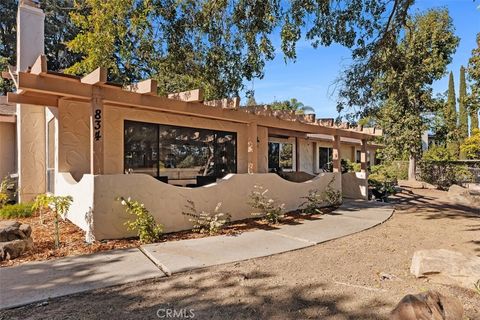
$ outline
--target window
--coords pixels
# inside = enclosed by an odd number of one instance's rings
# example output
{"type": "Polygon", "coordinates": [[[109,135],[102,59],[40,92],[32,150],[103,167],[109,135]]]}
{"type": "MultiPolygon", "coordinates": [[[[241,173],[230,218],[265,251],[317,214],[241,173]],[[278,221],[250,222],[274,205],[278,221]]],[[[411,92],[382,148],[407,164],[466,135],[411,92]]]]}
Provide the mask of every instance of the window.
{"type": "Polygon", "coordinates": [[[361,150],[356,150],[356,163],[360,163],[361,161],[361,150]]]}
{"type": "Polygon", "coordinates": [[[207,176],[221,178],[227,174],[236,172],[236,133],[175,126],[153,124],[130,121],[125,121],[125,169],[130,172],[143,173],[158,177],[165,176],[170,180],[189,182],[200,176],[207,176]]]}
{"type": "Polygon", "coordinates": [[[333,155],[333,148],[319,147],[319,158],[318,156],[319,162],[319,169],[322,170],[331,171],[332,167],[333,155]]]}
{"type": "Polygon", "coordinates": [[[268,157],[269,169],[272,170],[278,171],[278,169],[285,170],[293,170],[293,143],[275,142],[268,142],[268,157]]]}

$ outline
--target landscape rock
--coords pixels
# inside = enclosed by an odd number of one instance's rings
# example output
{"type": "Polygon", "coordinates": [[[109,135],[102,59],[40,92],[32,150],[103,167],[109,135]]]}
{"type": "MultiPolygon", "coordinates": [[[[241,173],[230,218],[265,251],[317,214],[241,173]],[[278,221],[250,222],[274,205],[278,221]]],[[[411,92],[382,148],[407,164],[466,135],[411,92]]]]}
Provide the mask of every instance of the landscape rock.
{"type": "Polygon", "coordinates": [[[33,246],[33,241],[31,237],[32,230],[29,224],[22,224],[16,221],[0,221],[0,261],[13,259],[21,255],[25,251],[31,249],[33,246]]]}
{"type": "Polygon", "coordinates": [[[452,185],[448,191],[448,198],[458,204],[468,205],[479,208],[476,213],[480,213],[480,196],[477,191],[476,187],[469,186],[469,188],[465,188],[461,186],[457,185],[452,185]]]}
{"type": "Polygon", "coordinates": [[[463,312],[464,312],[462,304],[456,297],[447,297],[436,291],[427,291],[427,292],[414,295],[407,295],[402,299],[391,313],[390,320],[397,320],[459,320],[463,319],[463,312]]]}
{"type": "Polygon", "coordinates": [[[398,180],[397,183],[399,187],[406,187],[414,189],[437,189],[436,186],[433,185],[426,182],[415,180],[398,180]]]}
{"type": "Polygon", "coordinates": [[[27,239],[16,240],[5,242],[0,242],[0,261],[15,259],[19,256],[24,252],[32,248],[33,246],[33,242],[32,238],[25,238],[27,239]]]}
{"type": "Polygon", "coordinates": [[[465,288],[474,289],[474,285],[480,278],[480,257],[473,256],[468,257],[459,252],[442,249],[435,249],[433,250],[419,250],[414,253],[410,270],[417,278],[427,276],[435,280],[440,283],[449,284],[456,284],[465,288]]]}

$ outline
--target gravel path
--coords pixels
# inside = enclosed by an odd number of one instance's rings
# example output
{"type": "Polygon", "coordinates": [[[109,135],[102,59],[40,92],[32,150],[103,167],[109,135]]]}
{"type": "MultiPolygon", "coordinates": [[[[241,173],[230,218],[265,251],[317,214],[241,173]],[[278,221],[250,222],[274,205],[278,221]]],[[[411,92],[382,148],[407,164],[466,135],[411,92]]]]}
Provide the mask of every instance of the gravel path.
{"type": "Polygon", "coordinates": [[[189,319],[194,319],[388,319],[389,312],[404,295],[434,289],[448,295],[457,296],[464,304],[466,319],[480,319],[480,295],[475,292],[430,282],[426,279],[416,279],[409,274],[410,261],[414,250],[442,248],[460,251],[469,255],[480,255],[480,216],[474,215],[472,208],[447,203],[445,192],[433,190],[408,190],[399,195],[397,209],[392,218],[378,227],[350,236],[308,248],[270,257],[257,259],[179,274],[169,278],[129,284],[51,300],[46,305],[33,305],[0,312],[0,319],[173,319],[189,319]]]}

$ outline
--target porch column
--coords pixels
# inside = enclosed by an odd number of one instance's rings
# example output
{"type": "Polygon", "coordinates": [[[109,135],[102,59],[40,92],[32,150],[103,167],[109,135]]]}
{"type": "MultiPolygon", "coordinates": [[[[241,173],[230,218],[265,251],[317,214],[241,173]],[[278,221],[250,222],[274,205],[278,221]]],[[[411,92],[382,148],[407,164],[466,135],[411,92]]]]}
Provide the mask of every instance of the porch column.
{"type": "Polygon", "coordinates": [[[333,148],[333,156],[332,154],[333,162],[333,172],[341,172],[341,164],[340,145],[340,136],[338,135],[334,135],[333,148]]]}
{"type": "MultiPolygon", "coordinates": [[[[46,154],[45,107],[22,104],[17,104],[16,108],[17,118],[17,152],[18,186],[18,202],[32,201],[37,195],[46,192],[46,154]]],[[[44,19],[45,15],[41,9],[35,7],[33,3],[25,1],[20,1],[17,16],[17,71],[26,72],[30,66],[33,66],[38,56],[44,53],[44,19]]]]}
{"type": "Polygon", "coordinates": [[[361,163],[361,172],[366,172],[367,170],[368,163],[367,162],[367,140],[365,139],[362,140],[361,149],[361,155],[360,159],[361,163]]]}
{"type": "Polygon", "coordinates": [[[103,125],[104,127],[103,118],[104,113],[103,110],[103,102],[101,94],[101,89],[95,86],[94,85],[92,95],[90,117],[90,137],[91,141],[90,148],[90,174],[104,174],[104,146],[103,125]]]}
{"type": "Polygon", "coordinates": [[[257,124],[256,122],[252,122],[247,125],[248,135],[248,147],[247,152],[248,152],[247,156],[248,160],[248,173],[250,174],[259,172],[258,171],[258,148],[257,144],[258,134],[257,124]]]}

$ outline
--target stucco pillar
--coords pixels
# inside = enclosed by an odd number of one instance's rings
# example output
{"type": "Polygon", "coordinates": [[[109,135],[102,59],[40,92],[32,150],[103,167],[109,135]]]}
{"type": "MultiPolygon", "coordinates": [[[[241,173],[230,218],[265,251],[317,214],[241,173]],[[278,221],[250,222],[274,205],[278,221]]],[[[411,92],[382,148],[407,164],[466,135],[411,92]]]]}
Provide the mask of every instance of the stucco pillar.
{"type": "Polygon", "coordinates": [[[258,173],[268,173],[268,128],[260,126],[257,126],[257,150],[258,154],[257,159],[257,165],[258,173]]]}
{"type": "Polygon", "coordinates": [[[103,102],[101,94],[101,89],[98,87],[93,87],[93,91],[91,104],[90,123],[90,147],[91,145],[90,154],[90,174],[104,174],[104,131],[103,129],[104,125],[104,121],[103,102]]]}
{"type": "Polygon", "coordinates": [[[341,148],[340,140],[340,136],[338,135],[334,135],[332,160],[333,162],[333,172],[341,172],[341,161],[340,146],[341,148]]]}
{"type": "Polygon", "coordinates": [[[361,150],[360,163],[361,161],[361,172],[366,172],[368,163],[367,162],[367,140],[363,139],[362,141],[361,150]]]}
{"type": "MultiPolygon", "coordinates": [[[[17,152],[18,174],[18,196],[20,202],[30,201],[37,195],[46,191],[46,150],[45,107],[39,106],[17,104],[17,152]]],[[[41,9],[25,4],[21,1],[18,8],[17,19],[17,71],[27,71],[30,66],[32,66],[39,55],[44,53],[44,19],[45,15],[41,9]]]]}
{"type": "Polygon", "coordinates": [[[253,122],[247,125],[248,137],[248,155],[247,153],[248,159],[248,173],[250,174],[259,172],[258,171],[258,144],[257,146],[258,132],[257,123],[253,122]]]}

